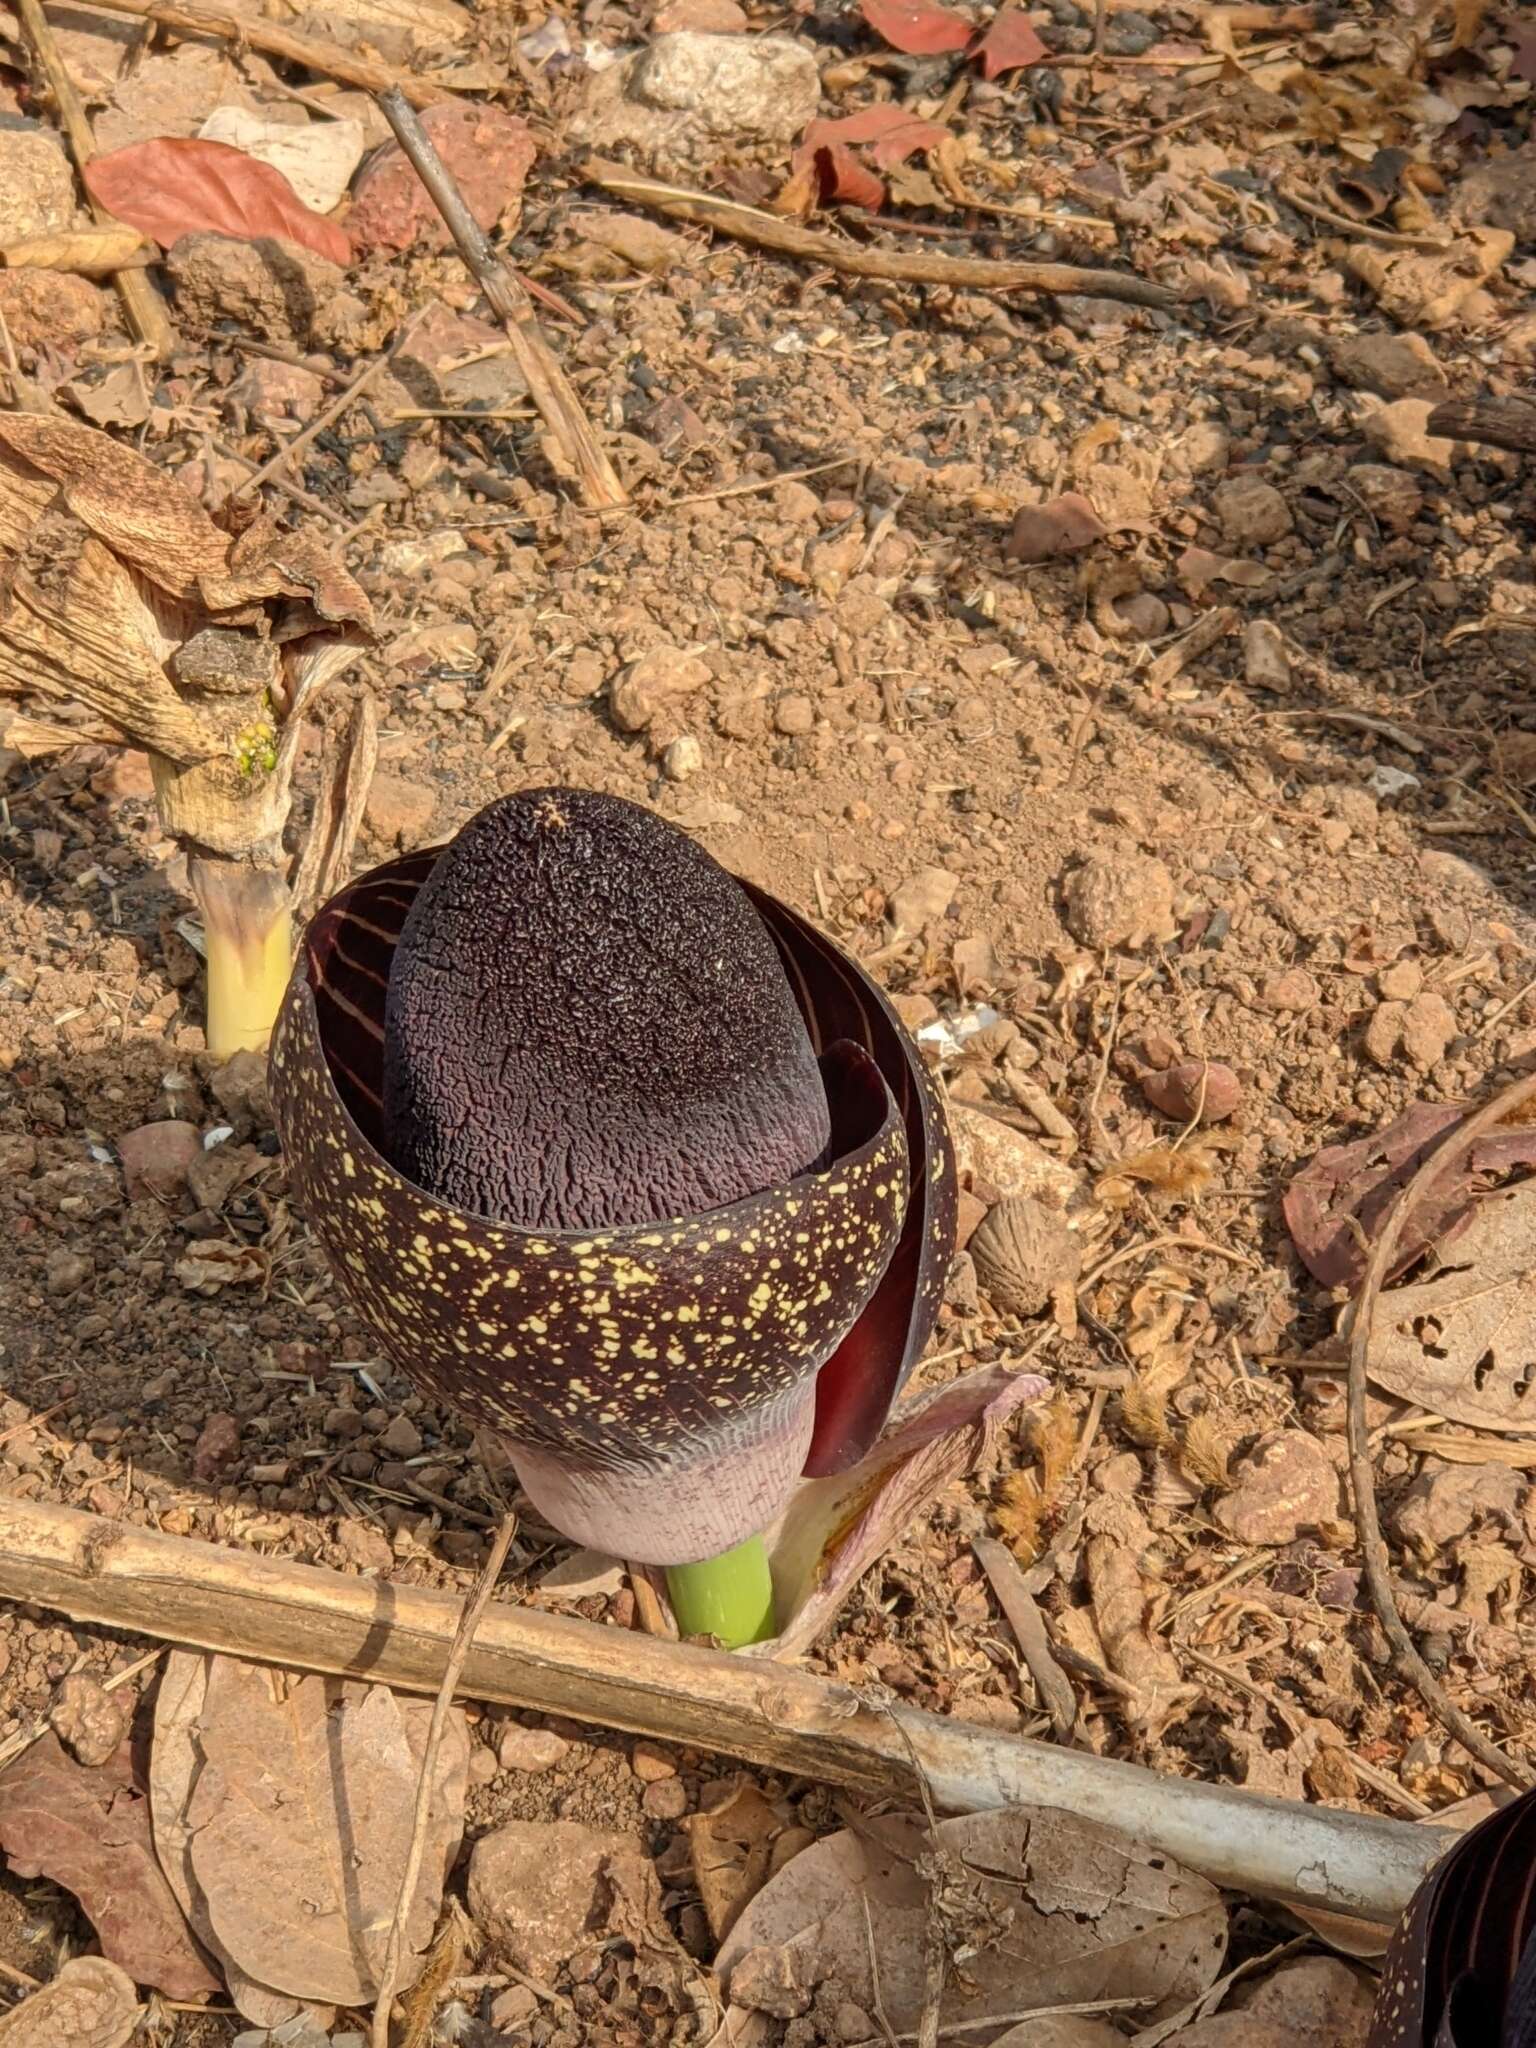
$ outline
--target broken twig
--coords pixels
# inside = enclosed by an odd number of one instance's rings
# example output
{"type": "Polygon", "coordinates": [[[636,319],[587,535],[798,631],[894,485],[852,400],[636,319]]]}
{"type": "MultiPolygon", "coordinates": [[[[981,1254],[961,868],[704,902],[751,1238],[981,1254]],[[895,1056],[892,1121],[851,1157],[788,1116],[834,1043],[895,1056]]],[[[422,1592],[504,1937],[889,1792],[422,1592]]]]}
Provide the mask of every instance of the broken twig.
{"type": "MultiPolygon", "coordinates": [[[[1077,1750],[1010,1737],[904,1706],[875,1711],[850,1688],[807,1671],[495,1603],[478,1628],[459,1689],[470,1698],[529,1708],[719,1752],[820,1780],[910,1798],[915,1760],[939,1809],[973,1812],[1018,1803],[1060,1806],[1135,1834],[1218,1884],[1383,1922],[1395,1921],[1425,1873],[1454,1838],[1444,1830],[1270,1798],[1225,1785],[1173,1778],[1077,1750]]],[[[171,1536],[38,1501],[0,1498],[0,1599],[52,1607],[74,1618],[287,1667],[359,1676],[403,1690],[436,1692],[461,1613],[454,1596],[171,1536]]]]}
{"type": "Polygon", "coordinates": [[[390,2011],[409,1917],[430,1826],[437,1757],[457,1686],[477,1628],[502,1569],[517,1526],[517,1517],[511,1510],[502,1517],[483,1568],[462,1609],[437,1692],[421,1762],[411,1839],[384,1956],[372,2021],[372,2048],[389,2048],[390,2011]]]}
{"type": "Polygon", "coordinates": [[[1084,295],[1170,312],[1177,304],[1176,295],[1165,287],[1132,274],[1050,263],[1016,262],[860,246],[718,196],[666,184],[604,159],[591,156],[580,165],[583,178],[604,190],[673,219],[694,223],[777,253],[820,265],[839,273],[896,282],[919,283],[1002,292],[1017,290],[1084,295]]]}
{"type": "Polygon", "coordinates": [[[380,108],[454,238],[460,255],[504,326],[516,362],[559,455],[579,481],[584,504],[595,510],[624,509],[630,500],[590,424],[577,394],[542,333],[526,284],[497,258],[402,92],[398,88],[379,97],[380,108]]]}
{"type": "Polygon", "coordinates": [[[1439,1177],[1462,1160],[1476,1140],[1536,1095],[1536,1074],[1507,1086],[1443,1140],[1400,1192],[1373,1244],[1352,1312],[1348,1377],[1347,1436],[1356,1521],[1372,1603],[1399,1665],[1444,1726],[1467,1751],[1509,1783],[1523,1790],[1536,1782],[1525,1766],[1507,1755],[1454,1703],[1419,1651],[1399,1611],[1391,1581],[1390,1564],[1380,1526],[1367,1418],[1366,1387],[1377,1304],[1406,1223],[1439,1177]]]}
{"type": "Polygon", "coordinates": [[[1425,429],[1431,435],[1470,442],[1517,453],[1536,454],[1536,402],[1519,395],[1447,401],[1432,410],[1425,429]]]}
{"type": "Polygon", "coordinates": [[[978,1538],[971,1545],[1016,1639],[1041,1701],[1050,1717],[1057,1742],[1070,1742],[1077,1719],[1077,1702],[1071,1684],[1053,1653],[1043,1618],[1016,1559],[1005,1545],[993,1539],[978,1538]]]}

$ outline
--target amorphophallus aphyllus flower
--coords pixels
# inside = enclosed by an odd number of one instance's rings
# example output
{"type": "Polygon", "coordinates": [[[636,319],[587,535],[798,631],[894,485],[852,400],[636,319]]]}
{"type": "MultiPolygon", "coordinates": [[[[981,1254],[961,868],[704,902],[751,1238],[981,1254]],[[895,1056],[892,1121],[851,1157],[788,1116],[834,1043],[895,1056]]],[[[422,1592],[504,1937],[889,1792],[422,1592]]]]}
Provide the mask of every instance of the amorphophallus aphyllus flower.
{"type": "Polygon", "coordinates": [[[1536,1792],[1527,1792],[1487,1817],[1455,1842],[1420,1885],[1389,1946],[1374,2009],[1368,2048],[1536,2048],[1536,1792]]]}
{"type": "Polygon", "coordinates": [[[801,1477],[842,1472],[867,1452],[930,1335],[954,1247],[957,1179],[941,1105],[920,1058],[881,991],[850,958],[788,907],[730,875],[686,835],[637,805],[590,792],[539,789],[497,800],[450,843],[379,867],[331,899],[311,922],[272,1043],[272,1097],[295,1189],[344,1286],[398,1367],[427,1392],[504,1440],[526,1494],[572,1540],[668,1569],[682,1627],[741,1642],[772,1632],[772,1591],[758,1535],[801,1477]]]}

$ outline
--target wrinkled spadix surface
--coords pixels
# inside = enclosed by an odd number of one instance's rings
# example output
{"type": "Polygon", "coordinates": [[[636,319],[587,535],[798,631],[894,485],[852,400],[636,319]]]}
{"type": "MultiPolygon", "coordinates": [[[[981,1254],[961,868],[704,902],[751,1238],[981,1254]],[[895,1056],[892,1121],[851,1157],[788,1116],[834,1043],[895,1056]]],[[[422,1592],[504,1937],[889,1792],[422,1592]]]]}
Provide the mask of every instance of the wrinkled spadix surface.
{"type": "MultiPolygon", "coordinates": [[[[381,867],[332,899],[314,918],[273,1039],[271,1089],[295,1190],[345,1286],[400,1368],[435,1396],[507,1437],[524,1486],[544,1514],[572,1539],[643,1561],[668,1565],[715,1555],[769,1522],[801,1473],[843,1471],[870,1447],[931,1329],[954,1244],[955,1172],[943,1120],[922,1065],[881,992],[829,941],[774,899],[741,885],[773,940],[819,1070],[828,1127],[824,1161],[714,1208],[584,1228],[504,1222],[425,1189],[390,1161],[385,1115],[385,1004],[397,943],[443,852],[436,848],[381,867]]],[[[572,793],[546,791],[524,798],[572,805],[572,793]]]]}
{"type": "Polygon", "coordinates": [[[444,852],[410,910],[391,966],[385,1014],[384,1116],[388,1156],[415,1183],[467,1210],[523,1226],[581,1230],[700,1214],[793,1178],[821,1161],[831,1129],[822,1076],[774,944],[743,889],[696,843],[643,808],[609,796],[578,791],[521,793],[489,805],[444,852]]]}

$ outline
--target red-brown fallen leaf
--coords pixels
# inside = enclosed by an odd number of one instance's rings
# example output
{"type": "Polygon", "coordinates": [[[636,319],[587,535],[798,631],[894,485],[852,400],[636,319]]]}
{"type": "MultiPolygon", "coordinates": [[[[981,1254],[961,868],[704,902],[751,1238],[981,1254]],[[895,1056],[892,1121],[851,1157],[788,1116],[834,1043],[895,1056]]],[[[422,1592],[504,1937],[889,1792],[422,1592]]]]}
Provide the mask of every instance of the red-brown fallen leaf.
{"type": "Polygon", "coordinates": [[[976,30],[973,22],[929,0],[861,0],[861,11],[866,22],[890,46],[908,55],[932,55],[966,48],[976,30]]]}
{"type": "Polygon", "coordinates": [[[1005,551],[1012,559],[1031,564],[1085,549],[1110,531],[1084,495],[1069,491],[1043,505],[1022,506],[1015,517],[1013,529],[1005,551]]]}
{"type": "Polygon", "coordinates": [[[974,53],[980,60],[984,78],[989,81],[1007,71],[1036,64],[1051,54],[1026,14],[1017,7],[1004,6],[997,14],[974,53]]]}
{"type": "Polygon", "coordinates": [[[205,231],[245,240],[279,237],[343,266],[352,260],[349,239],[338,226],[304,206],[285,177],[273,167],[220,142],[160,136],[98,156],[85,167],[84,179],[91,196],[115,217],[168,247],[184,235],[205,231]]]}
{"type": "Polygon", "coordinates": [[[887,195],[886,186],[876,173],[866,167],[852,149],[839,142],[823,143],[811,152],[816,174],[820,198],[824,201],[842,201],[877,211],[884,203],[887,195]]]}
{"type": "Polygon", "coordinates": [[[51,1731],[0,1776],[0,1841],[12,1872],[21,1878],[48,1877],[74,1895],[97,1934],[103,1954],[136,1981],[179,1999],[199,1999],[222,1988],[196,1946],[154,1853],[148,1801],[134,1783],[128,1743],[107,1764],[89,1769],[73,1762],[51,1731]]]}
{"type": "Polygon", "coordinates": [[[869,144],[869,159],[882,169],[893,169],[917,152],[934,148],[948,133],[940,124],[914,116],[888,103],[879,103],[850,115],[834,119],[817,119],[808,125],[792,159],[791,189],[799,190],[794,181],[814,165],[822,200],[845,200],[875,210],[886,198],[885,184],[855,155],[852,145],[869,144]]]}
{"type": "MultiPolygon", "coordinates": [[[[1386,1128],[1350,1144],[1325,1148],[1289,1183],[1282,1206],[1291,1238],[1308,1270],[1324,1285],[1354,1287],[1359,1282],[1371,1244],[1393,1202],[1428,1155],[1465,1114],[1454,1105],[1417,1102],[1386,1128]]],[[[1408,1217],[1389,1278],[1401,1273],[1432,1244],[1443,1250],[1465,1229],[1473,1213],[1481,1177],[1536,1162],[1536,1128],[1490,1133],[1473,1146],[1470,1156],[1434,1186],[1408,1217]]]]}

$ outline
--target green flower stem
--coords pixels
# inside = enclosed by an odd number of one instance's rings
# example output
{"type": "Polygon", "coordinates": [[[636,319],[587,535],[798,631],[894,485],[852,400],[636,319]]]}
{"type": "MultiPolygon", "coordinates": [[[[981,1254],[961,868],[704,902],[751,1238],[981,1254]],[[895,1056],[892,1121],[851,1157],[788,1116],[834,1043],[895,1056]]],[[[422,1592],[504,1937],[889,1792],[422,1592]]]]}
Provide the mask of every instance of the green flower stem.
{"type": "Polygon", "coordinates": [[[773,1587],[766,1550],[760,1537],[753,1536],[713,1559],[667,1568],[668,1593],[682,1636],[712,1635],[729,1650],[769,1639],[776,1633],[773,1587]]]}

